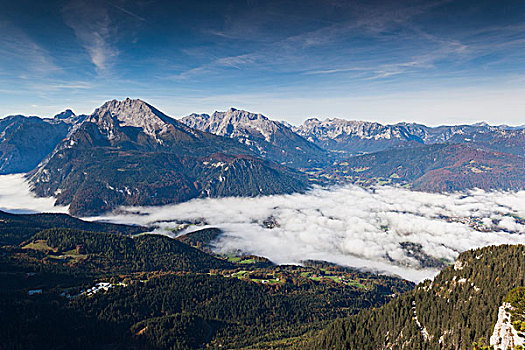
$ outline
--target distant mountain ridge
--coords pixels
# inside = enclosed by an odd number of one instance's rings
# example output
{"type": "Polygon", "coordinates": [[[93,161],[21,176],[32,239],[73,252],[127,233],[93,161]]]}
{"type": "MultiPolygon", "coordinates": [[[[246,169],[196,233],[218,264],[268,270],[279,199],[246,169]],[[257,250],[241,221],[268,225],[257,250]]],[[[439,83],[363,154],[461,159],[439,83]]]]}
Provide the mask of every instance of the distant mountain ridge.
{"type": "Polygon", "coordinates": [[[302,125],[292,128],[295,132],[321,147],[328,150],[338,152],[343,152],[351,155],[356,154],[369,153],[395,147],[406,147],[423,142],[418,136],[412,135],[404,125],[384,125],[374,122],[356,121],[352,121],[334,118],[321,121],[315,118],[307,119],[302,125]]]}
{"type": "Polygon", "coordinates": [[[84,120],[85,116],[76,116],[71,110],[67,110],[51,118],[45,119],[33,116],[29,117],[18,115],[8,116],[0,120],[0,174],[21,173],[28,172],[37,166],[69,132],[74,125],[84,120]]]}
{"type": "Polygon", "coordinates": [[[525,158],[516,155],[477,148],[467,144],[430,144],[417,147],[386,150],[374,153],[351,157],[342,160],[323,170],[323,174],[343,182],[368,182],[372,185],[387,181],[392,184],[409,184],[413,189],[431,192],[452,192],[466,189],[479,188],[487,190],[497,189],[512,190],[519,190],[525,188],[525,158]]]}
{"type": "Polygon", "coordinates": [[[316,118],[307,119],[301,126],[291,127],[295,132],[323,148],[336,152],[343,152],[352,155],[375,152],[391,148],[408,147],[420,144],[455,143],[468,143],[489,149],[521,155],[525,155],[525,127],[492,126],[485,123],[480,123],[469,125],[456,125],[431,127],[415,123],[401,123],[390,125],[385,125],[373,122],[357,121],[335,118],[322,121],[316,118]]]}
{"type": "Polygon", "coordinates": [[[294,167],[309,167],[322,165],[326,160],[326,151],[295,133],[284,124],[269,119],[261,114],[256,114],[231,108],[225,112],[215,112],[211,115],[205,114],[192,114],[181,119],[182,122],[192,128],[211,133],[236,139],[256,153],[266,158],[281,164],[294,167]]]}

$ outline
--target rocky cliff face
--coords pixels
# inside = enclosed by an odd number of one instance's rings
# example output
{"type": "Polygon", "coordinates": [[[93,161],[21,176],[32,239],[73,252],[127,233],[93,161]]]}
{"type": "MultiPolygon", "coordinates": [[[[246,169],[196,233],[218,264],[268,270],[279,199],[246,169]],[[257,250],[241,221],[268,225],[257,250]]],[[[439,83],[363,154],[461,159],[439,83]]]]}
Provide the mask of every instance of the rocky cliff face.
{"type": "Polygon", "coordinates": [[[264,116],[232,108],[225,112],[216,112],[211,115],[205,114],[194,114],[184,117],[181,121],[190,127],[203,131],[235,139],[247,146],[257,154],[278,163],[294,167],[310,167],[322,165],[326,160],[326,152],[294,132],[288,127],[282,123],[271,120],[264,116]]]}
{"type": "Polygon", "coordinates": [[[302,125],[292,128],[295,132],[321,147],[329,150],[351,154],[358,154],[374,152],[390,148],[399,147],[404,147],[423,142],[419,137],[410,133],[404,125],[385,125],[370,122],[346,120],[334,118],[321,121],[315,118],[312,118],[305,121],[302,125]]]}
{"type": "Polygon", "coordinates": [[[510,311],[514,309],[510,303],[503,303],[498,310],[498,318],[493,330],[493,334],[490,338],[490,345],[494,347],[495,350],[509,350],[516,349],[517,346],[525,346],[525,338],[518,335],[518,333],[510,321],[512,317],[510,311]]]}

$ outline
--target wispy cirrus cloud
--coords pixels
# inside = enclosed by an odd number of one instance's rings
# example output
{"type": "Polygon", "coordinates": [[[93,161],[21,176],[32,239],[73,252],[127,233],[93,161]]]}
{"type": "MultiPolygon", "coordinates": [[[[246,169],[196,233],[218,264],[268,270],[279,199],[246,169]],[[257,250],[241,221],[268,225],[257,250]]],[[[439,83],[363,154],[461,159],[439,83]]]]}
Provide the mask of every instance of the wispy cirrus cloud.
{"type": "Polygon", "coordinates": [[[97,85],[93,82],[81,81],[65,81],[49,80],[44,83],[34,82],[28,83],[28,87],[32,90],[37,91],[54,92],[58,92],[66,90],[87,90],[92,89],[97,85]]]}
{"type": "Polygon", "coordinates": [[[315,75],[334,74],[340,73],[355,72],[361,72],[370,70],[367,68],[351,67],[349,68],[337,68],[325,69],[315,70],[305,71],[304,74],[307,75],[315,75]]]}
{"type": "Polygon", "coordinates": [[[217,73],[232,66],[224,63],[232,59],[243,58],[242,62],[233,66],[237,68],[256,69],[278,73],[297,73],[301,75],[336,75],[340,73],[362,72],[354,77],[365,80],[385,78],[405,73],[415,69],[428,69],[433,67],[433,61],[458,53],[462,43],[433,36],[419,29],[412,24],[412,19],[451,1],[445,0],[438,1],[418,1],[403,5],[386,3],[378,6],[364,2],[334,2],[323,7],[332,7],[345,15],[342,20],[315,19],[315,25],[306,25],[305,21],[312,18],[307,14],[288,17],[272,10],[274,5],[271,1],[241,13],[234,12],[226,14],[222,27],[218,28],[206,29],[207,33],[226,41],[225,45],[240,40],[246,41],[244,49],[247,53],[240,56],[225,56],[186,70],[175,77],[197,77],[203,74],[217,73]],[[284,35],[275,30],[281,21],[290,21],[298,26],[296,32],[288,30],[288,35],[284,35]],[[423,55],[422,50],[429,41],[433,44],[432,50],[433,54],[423,55]],[[388,42],[379,43],[383,46],[382,52],[369,53],[376,50],[378,43],[369,39],[381,41],[387,38],[388,42]],[[389,48],[397,52],[389,53],[389,48]],[[339,52],[335,57],[333,52],[339,52]]]}
{"type": "Polygon", "coordinates": [[[211,74],[215,73],[220,69],[232,69],[241,70],[245,66],[251,65],[256,63],[257,59],[257,55],[253,54],[241,54],[243,55],[227,56],[215,59],[208,63],[202,65],[182,72],[178,74],[172,75],[167,78],[177,80],[182,80],[189,79],[198,75],[203,74],[211,74]]]}
{"type": "MultiPolygon", "coordinates": [[[[36,73],[40,75],[45,75],[50,72],[60,70],[60,67],[56,65],[49,52],[21,29],[12,22],[0,19],[0,45],[0,61],[9,60],[14,65],[21,65],[23,70],[18,71],[18,76],[30,75],[36,73]]],[[[11,74],[11,72],[6,72],[6,74],[11,74]]],[[[0,72],[3,70],[0,66],[0,72]]]]}
{"type": "Polygon", "coordinates": [[[91,61],[98,73],[107,73],[114,63],[119,51],[113,43],[113,39],[116,30],[112,22],[106,7],[96,1],[72,0],[62,9],[64,21],[74,32],[76,36],[89,55],[91,61]]]}

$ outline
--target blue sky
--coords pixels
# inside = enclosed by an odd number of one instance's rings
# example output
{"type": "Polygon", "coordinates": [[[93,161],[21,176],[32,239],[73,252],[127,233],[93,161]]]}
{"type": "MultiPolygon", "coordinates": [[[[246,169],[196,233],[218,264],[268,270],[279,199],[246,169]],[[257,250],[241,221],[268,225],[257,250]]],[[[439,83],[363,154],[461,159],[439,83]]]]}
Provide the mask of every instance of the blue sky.
{"type": "Polygon", "coordinates": [[[239,1],[71,0],[55,1],[1,0],[0,8],[0,115],[25,114],[49,116],[69,107],[78,113],[88,113],[108,99],[130,97],[144,99],[175,118],[194,112],[210,112],[234,107],[262,113],[272,118],[298,123],[309,117],[337,117],[385,122],[416,121],[434,125],[486,120],[491,123],[525,124],[525,1],[363,1],[311,0],[295,1],[249,0],[239,1]]]}

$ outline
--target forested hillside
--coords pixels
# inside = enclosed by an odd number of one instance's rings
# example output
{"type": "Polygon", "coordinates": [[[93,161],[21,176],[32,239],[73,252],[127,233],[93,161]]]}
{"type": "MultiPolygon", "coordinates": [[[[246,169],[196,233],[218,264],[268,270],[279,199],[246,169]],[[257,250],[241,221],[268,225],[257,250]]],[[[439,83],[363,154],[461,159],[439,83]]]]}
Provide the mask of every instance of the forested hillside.
{"type": "Polygon", "coordinates": [[[127,235],[145,232],[147,229],[143,227],[105,223],[84,221],[66,214],[53,214],[49,213],[33,214],[12,214],[0,211],[0,246],[8,244],[13,245],[17,245],[30,238],[36,233],[43,230],[53,228],[73,228],[81,230],[102,232],[117,233],[127,235]]]}
{"type": "Polygon", "coordinates": [[[364,308],[380,305],[413,288],[413,284],[397,278],[368,273],[312,261],[306,266],[276,266],[267,260],[252,256],[219,256],[204,248],[219,232],[207,229],[177,240],[153,234],[136,234],[145,228],[89,223],[65,216],[5,214],[0,224],[7,224],[0,237],[5,243],[0,249],[0,336],[2,349],[52,349],[63,348],[86,349],[191,349],[207,347],[216,348],[279,348],[302,347],[307,339],[303,336],[321,330],[330,321],[355,314],[364,308]],[[71,227],[96,228],[103,232],[82,231],[71,227]],[[201,250],[186,244],[182,240],[201,248],[201,250]],[[12,233],[22,229],[23,235],[12,233]],[[40,226],[43,230],[33,234],[40,226]],[[60,228],[48,228],[55,224],[60,228]]]}
{"type": "Polygon", "coordinates": [[[104,213],[122,205],[161,205],[182,202],[199,197],[249,196],[289,193],[305,190],[308,186],[304,176],[286,167],[258,157],[247,147],[234,140],[193,129],[171,118],[143,101],[127,99],[122,101],[109,101],[99,108],[57,145],[47,158],[27,175],[32,189],[40,197],[57,197],[57,204],[68,205],[70,213],[83,216],[104,213]]]}
{"type": "Polygon", "coordinates": [[[446,268],[432,281],[425,281],[409,292],[380,308],[364,310],[356,316],[334,322],[322,332],[309,346],[313,349],[472,349],[474,343],[488,345],[495,324],[498,318],[498,309],[508,292],[514,288],[525,286],[525,246],[512,246],[504,245],[473,250],[462,253],[454,265],[446,268]]]}
{"type": "Polygon", "coordinates": [[[403,184],[418,190],[434,192],[448,192],[459,191],[472,188],[517,190],[525,188],[525,157],[512,154],[483,150],[466,145],[454,144],[437,144],[433,145],[396,149],[347,158],[320,172],[317,176],[339,182],[350,182],[367,185],[396,184],[403,184]]]}

